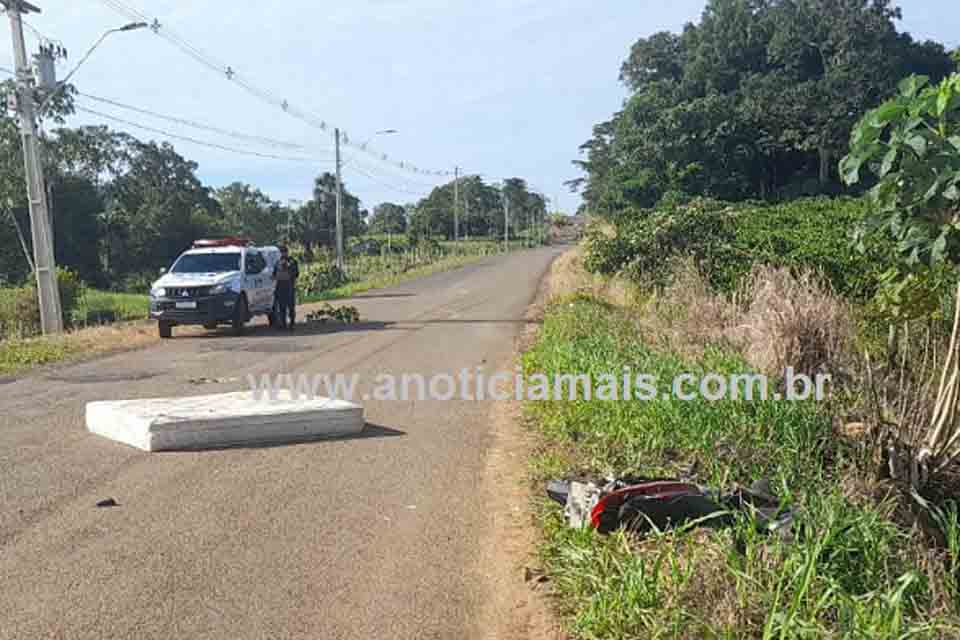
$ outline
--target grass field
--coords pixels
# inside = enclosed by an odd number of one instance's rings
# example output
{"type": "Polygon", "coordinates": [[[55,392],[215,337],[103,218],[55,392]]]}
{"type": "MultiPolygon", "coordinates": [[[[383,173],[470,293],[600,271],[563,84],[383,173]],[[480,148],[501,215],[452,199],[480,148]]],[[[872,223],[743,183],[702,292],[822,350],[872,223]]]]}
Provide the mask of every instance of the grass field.
{"type": "Polygon", "coordinates": [[[104,291],[93,289],[87,289],[83,300],[78,307],[76,317],[76,324],[81,326],[142,319],[147,317],[149,309],[149,299],[147,295],[104,291]]]}
{"type": "MultiPolygon", "coordinates": [[[[929,551],[914,532],[896,525],[893,502],[875,499],[857,486],[858,477],[848,453],[832,434],[828,412],[811,402],[677,400],[673,398],[648,401],[544,401],[528,403],[526,413],[542,434],[543,445],[531,462],[536,484],[573,472],[675,477],[693,468],[698,483],[722,488],[766,477],[784,501],[799,513],[792,542],[759,533],[747,516],[728,529],[698,528],[657,533],[642,538],[621,533],[603,537],[589,529],[573,530],[565,526],[559,506],[542,501],[540,512],[544,535],[540,554],[569,629],[576,638],[934,638],[957,637],[959,598],[956,569],[960,550],[956,509],[951,512],[944,528],[952,545],[945,556],[929,551]]],[[[562,300],[548,309],[539,340],[524,357],[525,373],[601,375],[629,370],[652,374],[668,384],[677,373],[729,373],[750,371],[739,355],[714,348],[695,360],[649,347],[632,311],[583,295],[562,300]]]]}

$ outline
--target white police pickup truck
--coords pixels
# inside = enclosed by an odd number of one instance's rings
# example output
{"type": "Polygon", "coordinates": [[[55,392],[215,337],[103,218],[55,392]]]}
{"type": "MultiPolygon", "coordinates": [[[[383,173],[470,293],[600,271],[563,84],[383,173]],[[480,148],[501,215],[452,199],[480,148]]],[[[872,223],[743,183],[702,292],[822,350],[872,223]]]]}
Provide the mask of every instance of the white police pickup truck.
{"type": "Polygon", "coordinates": [[[237,335],[242,334],[245,324],[258,314],[267,316],[271,326],[275,326],[273,269],[281,257],[277,247],[256,247],[239,237],[219,240],[201,240],[194,243],[192,248],[179,256],[168,271],[152,285],[150,293],[150,317],[158,321],[158,330],[161,338],[171,338],[174,325],[201,325],[212,330],[222,324],[230,324],[237,335]]]}

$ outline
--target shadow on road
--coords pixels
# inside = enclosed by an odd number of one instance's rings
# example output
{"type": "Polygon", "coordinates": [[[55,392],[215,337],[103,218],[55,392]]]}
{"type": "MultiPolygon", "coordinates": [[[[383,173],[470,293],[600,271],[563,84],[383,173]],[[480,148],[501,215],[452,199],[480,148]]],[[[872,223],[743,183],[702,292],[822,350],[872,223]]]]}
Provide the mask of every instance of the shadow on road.
{"type": "Polygon", "coordinates": [[[343,324],[335,322],[322,323],[318,322],[298,322],[294,331],[272,328],[267,325],[260,325],[248,326],[241,336],[235,336],[229,327],[225,327],[209,330],[196,331],[181,335],[174,335],[174,340],[244,339],[249,338],[295,338],[299,336],[308,336],[347,332],[356,332],[373,331],[389,329],[396,322],[372,321],[364,321],[352,324],[343,324]]]}
{"type": "Polygon", "coordinates": [[[240,340],[235,349],[247,351],[262,351],[266,353],[296,352],[309,350],[311,346],[295,339],[301,337],[347,333],[358,333],[393,330],[405,330],[426,325],[461,324],[467,325],[502,324],[509,324],[521,326],[543,324],[541,319],[508,319],[498,318],[484,319],[442,318],[428,319],[397,321],[365,321],[349,324],[344,324],[337,322],[302,322],[297,324],[294,331],[272,328],[266,325],[248,326],[242,336],[235,336],[230,328],[224,327],[213,330],[194,331],[180,335],[175,335],[174,340],[204,340],[223,339],[228,345],[230,340],[240,340]],[[260,340],[271,340],[271,343],[256,346],[260,340]],[[272,343],[272,339],[280,339],[284,342],[272,343]]]}
{"type": "Polygon", "coordinates": [[[168,455],[187,452],[200,452],[209,453],[221,451],[258,449],[270,449],[284,447],[315,445],[330,442],[402,437],[408,434],[403,431],[370,423],[366,423],[362,432],[358,434],[339,436],[311,436],[274,442],[265,441],[252,444],[244,444],[198,447],[186,447],[171,451],[156,452],[161,455],[168,455]]]}
{"type": "Polygon", "coordinates": [[[392,298],[397,298],[416,297],[417,294],[411,293],[385,293],[381,294],[358,294],[342,300],[361,299],[369,299],[392,298]]]}

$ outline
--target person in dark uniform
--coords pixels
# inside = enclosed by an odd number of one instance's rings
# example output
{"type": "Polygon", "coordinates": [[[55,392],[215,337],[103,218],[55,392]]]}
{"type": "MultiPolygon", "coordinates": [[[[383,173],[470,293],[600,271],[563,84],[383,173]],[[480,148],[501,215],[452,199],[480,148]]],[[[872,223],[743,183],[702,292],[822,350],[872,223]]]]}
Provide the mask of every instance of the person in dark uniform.
{"type": "Polygon", "coordinates": [[[274,268],[273,278],[276,283],[275,294],[277,306],[277,321],[280,328],[294,329],[296,313],[296,282],[299,275],[299,268],[295,259],[290,256],[286,246],[280,248],[280,259],[274,268]]]}

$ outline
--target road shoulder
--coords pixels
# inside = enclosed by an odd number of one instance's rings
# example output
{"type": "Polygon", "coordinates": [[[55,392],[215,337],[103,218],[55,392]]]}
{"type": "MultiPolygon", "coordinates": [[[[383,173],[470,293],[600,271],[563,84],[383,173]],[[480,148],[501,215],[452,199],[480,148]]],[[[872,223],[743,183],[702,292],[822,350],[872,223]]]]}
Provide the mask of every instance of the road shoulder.
{"type": "MultiPolygon", "coordinates": [[[[524,425],[521,401],[511,400],[493,403],[490,415],[492,439],[481,487],[488,510],[487,527],[473,570],[482,589],[481,594],[483,606],[473,636],[490,640],[500,639],[521,640],[562,640],[566,638],[551,609],[547,594],[537,589],[538,581],[531,578],[530,568],[537,565],[538,529],[533,508],[533,496],[529,473],[529,460],[536,441],[535,433],[524,425]]],[[[513,357],[501,366],[502,371],[512,370],[523,351],[537,338],[545,304],[551,292],[552,264],[540,282],[535,298],[526,311],[524,332],[516,339],[513,357]]]]}

